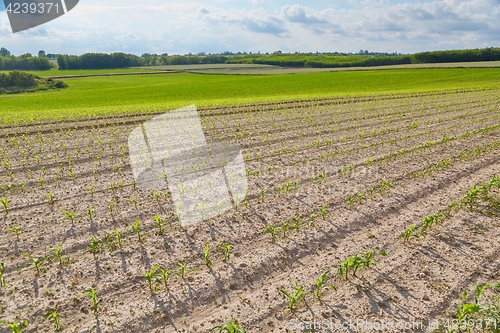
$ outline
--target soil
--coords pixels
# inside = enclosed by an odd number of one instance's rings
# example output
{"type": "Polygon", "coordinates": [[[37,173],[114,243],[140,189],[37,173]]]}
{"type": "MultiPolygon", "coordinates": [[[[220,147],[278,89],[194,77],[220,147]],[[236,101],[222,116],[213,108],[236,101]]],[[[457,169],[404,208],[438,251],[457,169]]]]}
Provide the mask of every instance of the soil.
{"type": "Polygon", "coordinates": [[[424,217],[438,213],[465,194],[467,190],[500,174],[500,95],[498,90],[478,91],[472,90],[433,94],[419,94],[307,101],[199,110],[207,142],[228,142],[240,146],[248,172],[248,201],[235,209],[194,225],[182,227],[176,217],[174,205],[168,190],[156,194],[136,187],[129,162],[127,140],[130,131],[155,115],[142,114],[1,128],[0,144],[2,197],[8,198],[8,213],[1,216],[0,259],[5,265],[6,288],[0,287],[0,318],[9,322],[25,319],[31,324],[23,332],[53,332],[53,322],[45,319],[56,308],[65,332],[205,332],[234,318],[249,332],[306,332],[306,322],[322,322],[316,332],[375,331],[375,327],[348,326],[343,329],[325,327],[342,323],[423,323],[423,328],[386,328],[387,332],[431,331],[427,324],[452,318],[464,290],[470,290],[471,298],[477,284],[500,282],[500,220],[479,210],[462,209],[405,245],[399,236],[411,225],[420,226],[424,217]],[[372,249],[386,252],[387,256],[375,255],[376,262],[346,279],[337,275],[340,260],[372,249]],[[319,301],[308,293],[291,311],[281,289],[291,292],[296,284],[311,292],[318,277],[329,269],[327,285],[319,301]],[[144,274],[155,265],[179,273],[179,262],[188,265],[184,278],[173,273],[166,287],[155,282],[156,289],[152,294],[144,274]],[[122,234],[122,246],[92,254],[88,249],[92,236],[103,240],[117,230],[122,234]],[[299,219],[299,229],[278,230],[275,242],[264,230],[267,225],[276,226],[299,219]],[[46,271],[37,273],[24,254],[49,258],[41,265],[46,271]],[[86,294],[93,287],[100,299],[96,318],[86,294]],[[61,265],[50,250],[60,246],[71,262],[61,265]],[[169,225],[161,236],[153,219],[156,213],[169,225]],[[213,267],[206,267],[202,253],[208,243],[213,267]],[[131,227],[139,220],[144,242],[140,242],[131,227]],[[225,261],[219,244],[233,244],[225,261]],[[346,197],[363,197],[350,204],[346,197]],[[15,225],[22,231],[18,236],[11,230],[15,225]],[[64,211],[73,212],[73,223],[64,211]],[[90,206],[93,212],[92,219],[86,214],[90,206]],[[282,190],[289,179],[292,187],[282,190]]]}

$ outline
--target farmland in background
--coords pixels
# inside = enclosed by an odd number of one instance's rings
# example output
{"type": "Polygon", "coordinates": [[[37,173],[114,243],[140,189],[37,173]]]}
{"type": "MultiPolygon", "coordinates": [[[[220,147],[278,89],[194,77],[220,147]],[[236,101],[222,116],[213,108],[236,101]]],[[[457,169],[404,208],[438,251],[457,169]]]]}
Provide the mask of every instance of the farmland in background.
{"type": "Polygon", "coordinates": [[[498,87],[499,68],[448,68],[446,69],[424,69],[377,71],[367,71],[258,76],[203,75],[187,73],[173,73],[158,75],[142,75],[74,78],[65,80],[69,87],[63,90],[31,94],[5,95],[0,97],[1,108],[0,117],[1,122],[27,122],[46,119],[63,119],[138,112],[159,112],[192,104],[203,107],[237,105],[264,102],[344,96],[384,95],[384,94],[465,89],[486,89],[498,87]]]}
{"type": "MultiPolygon", "coordinates": [[[[431,323],[436,320],[457,319],[457,307],[465,290],[470,294],[461,304],[472,304],[475,286],[500,281],[500,103],[499,69],[426,69],[260,76],[199,75],[186,73],[66,79],[66,90],[29,94],[0,96],[2,124],[0,131],[0,262],[0,316],[9,323],[27,320],[30,326],[22,332],[52,332],[55,311],[65,332],[205,332],[228,321],[237,322],[249,332],[304,332],[291,327],[290,322],[330,319],[338,323],[359,318],[370,321],[431,323]],[[241,147],[250,189],[244,202],[231,211],[188,227],[181,227],[169,191],[146,191],[136,186],[129,163],[127,140],[130,132],[155,115],[188,104],[197,104],[206,141],[229,143],[241,147]]],[[[500,304],[497,290],[491,286],[478,299],[479,305],[491,312],[466,313],[462,319],[485,319],[498,315],[491,304],[500,304]]],[[[392,332],[415,332],[411,329],[388,329],[392,332]]]]}

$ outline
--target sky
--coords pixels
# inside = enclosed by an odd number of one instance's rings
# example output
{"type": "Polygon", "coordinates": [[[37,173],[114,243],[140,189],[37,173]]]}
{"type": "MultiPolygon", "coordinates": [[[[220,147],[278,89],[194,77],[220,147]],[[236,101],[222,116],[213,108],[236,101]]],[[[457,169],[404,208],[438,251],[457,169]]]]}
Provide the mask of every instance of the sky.
{"type": "Polygon", "coordinates": [[[361,51],[411,53],[425,51],[490,47],[500,47],[500,0],[424,0],[411,2],[402,0],[351,0],[345,1],[329,0],[217,0],[177,2],[173,1],[143,0],[136,2],[125,0],[81,0],[77,6],[63,16],[37,27],[22,32],[12,33],[3,2],[0,1],[0,47],[4,47],[16,55],[27,53],[37,54],[40,49],[47,53],[78,54],[89,52],[124,52],[140,55],[144,53],[169,54],[239,52],[336,52],[357,52],[361,51]]]}

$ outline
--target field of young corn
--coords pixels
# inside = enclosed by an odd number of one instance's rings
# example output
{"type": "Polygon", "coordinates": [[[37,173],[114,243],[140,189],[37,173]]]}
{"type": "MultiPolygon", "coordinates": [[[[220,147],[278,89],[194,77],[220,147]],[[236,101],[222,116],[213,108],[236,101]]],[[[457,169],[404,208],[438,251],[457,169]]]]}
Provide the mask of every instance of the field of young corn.
{"type": "Polygon", "coordinates": [[[339,98],[200,109],[201,123],[208,142],[228,142],[241,147],[248,179],[248,194],[234,209],[194,225],[181,226],[169,191],[147,191],[136,186],[130,165],[127,142],[128,133],[155,114],[118,115],[91,119],[2,126],[0,135],[0,332],[305,332],[364,331],[359,328],[334,329],[332,325],[358,320],[382,323],[421,323],[423,328],[387,328],[388,332],[432,331],[431,326],[438,323],[440,332],[481,331],[500,332],[500,157],[500,89],[471,90],[339,98]]]}

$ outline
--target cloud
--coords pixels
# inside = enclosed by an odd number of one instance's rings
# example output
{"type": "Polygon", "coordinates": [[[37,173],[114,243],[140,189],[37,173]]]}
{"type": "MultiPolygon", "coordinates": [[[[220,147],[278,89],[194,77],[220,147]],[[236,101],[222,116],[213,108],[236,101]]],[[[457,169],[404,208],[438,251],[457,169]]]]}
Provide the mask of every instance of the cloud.
{"type": "Polygon", "coordinates": [[[115,39],[120,40],[137,40],[141,39],[140,37],[132,33],[128,33],[120,36],[115,36],[115,39]]]}
{"type": "Polygon", "coordinates": [[[270,52],[280,49],[285,52],[301,51],[306,52],[325,51],[356,52],[363,48],[372,51],[397,51],[405,53],[444,48],[467,48],[500,45],[500,0],[423,0],[418,2],[378,0],[351,0],[347,2],[330,2],[298,0],[287,6],[284,1],[240,0],[224,0],[176,2],[162,2],[158,0],[145,0],[137,4],[129,4],[119,0],[87,0],[69,13],[34,30],[27,31],[22,34],[12,34],[5,11],[0,13],[0,44],[16,54],[29,52],[36,53],[40,48],[49,53],[111,52],[125,49],[136,54],[157,53],[181,54],[191,52],[255,51],[270,52]]]}
{"type": "Polygon", "coordinates": [[[310,24],[326,23],[326,20],[321,19],[309,10],[302,6],[298,5],[294,5],[292,6],[286,6],[282,8],[282,12],[288,21],[295,23],[310,24]]]}
{"type": "Polygon", "coordinates": [[[208,14],[211,12],[207,9],[202,7],[198,9],[198,13],[203,15],[204,14],[208,14]]]}
{"type": "Polygon", "coordinates": [[[283,21],[277,18],[273,17],[269,17],[264,19],[252,19],[248,18],[244,20],[244,25],[248,30],[259,33],[281,34],[288,31],[283,26],[283,21]]]}
{"type": "Polygon", "coordinates": [[[220,23],[231,24],[236,24],[252,32],[263,34],[270,34],[279,35],[287,32],[284,21],[268,12],[262,9],[247,11],[243,10],[239,11],[233,10],[228,11],[219,9],[210,11],[207,9],[203,8],[198,10],[198,18],[216,25],[220,23]]]}

